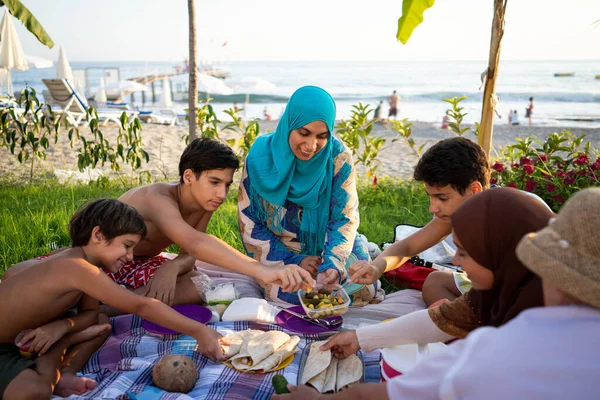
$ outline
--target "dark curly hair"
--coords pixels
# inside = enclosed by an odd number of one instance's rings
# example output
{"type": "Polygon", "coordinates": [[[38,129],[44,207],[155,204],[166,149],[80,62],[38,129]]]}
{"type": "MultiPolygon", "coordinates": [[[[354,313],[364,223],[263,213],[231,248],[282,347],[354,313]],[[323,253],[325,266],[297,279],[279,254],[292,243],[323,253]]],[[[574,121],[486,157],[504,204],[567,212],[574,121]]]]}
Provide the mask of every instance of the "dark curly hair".
{"type": "Polygon", "coordinates": [[[180,182],[183,183],[183,175],[186,169],[191,169],[194,173],[198,179],[203,171],[231,168],[238,170],[239,166],[239,160],[237,156],[228,145],[219,141],[207,138],[196,138],[185,149],[180,159],[179,166],[179,170],[180,182]]]}
{"type": "Polygon", "coordinates": [[[431,186],[440,187],[450,185],[462,196],[471,183],[478,181],[485,190],[489,185],[490,175],[490,168],[488,159],[482,148],[477,144],[468,139],[461,137],[456,137],[439,141],[425,152],[416,166],[413,176],[416,181],[423,182],[431,186]]]}
{"type": "Polygon", "coordinates": [[[136,209],[116,199],[97,199],[87,204],[78,210],[73,216],[69,224],[69,233],[73,247],[84,246],[88,244],[92,231],[95,226],[99,226],[100,230],[107,240],[111,240],[116,237],[127,234],[140,234],[144,239],[147,233],[147,229],[143,218],[136,209]]]}

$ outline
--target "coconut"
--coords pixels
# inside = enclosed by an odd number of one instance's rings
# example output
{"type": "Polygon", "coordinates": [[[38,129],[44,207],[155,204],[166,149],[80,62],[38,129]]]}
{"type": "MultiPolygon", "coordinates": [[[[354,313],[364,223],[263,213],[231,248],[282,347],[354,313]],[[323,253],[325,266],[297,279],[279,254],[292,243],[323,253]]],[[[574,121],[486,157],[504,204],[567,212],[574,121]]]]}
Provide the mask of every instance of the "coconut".
{"type": "Polygon", "coordinates": [[[155,386],[167,391],[185,393],[189,392],[194,386],[197,380],[198,372],[196,365],[190,358],[184,355],[170,355],[161,359],[152,369],[152,378],[155,386]]]}

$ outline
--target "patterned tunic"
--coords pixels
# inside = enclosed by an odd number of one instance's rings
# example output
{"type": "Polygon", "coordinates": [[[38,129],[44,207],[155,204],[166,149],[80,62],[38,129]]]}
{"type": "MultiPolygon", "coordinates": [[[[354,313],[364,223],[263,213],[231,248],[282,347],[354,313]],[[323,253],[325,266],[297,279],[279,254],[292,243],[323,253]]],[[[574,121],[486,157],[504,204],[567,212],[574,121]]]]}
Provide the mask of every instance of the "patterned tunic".
{"type": "MultiPolygon", "coordinates": [[[[337,138],[333,138],[333,154],[334,172],[330,210],[330,215],[322,258],[323,262],[318,268],[319,273],[334,267],[338,272],[343,284],[348,277],[347,267],[357,260],[369,260],[365,241],[357,240],[357,229],[359,225],[358,198],[356,187],[356,176],[352,161],[352,154],[337,138]]],[[[290,264],[300,264],[305,255],[300,254],[301,244],[298,238],[303,208],[287,200],[280,210],[281,225],[283,229],[279,232],[273,228],[272,219],[265,221],[260,219],[255,211],[261,205],[253,206],[249,195],[251,183],[245,166],[238,196],[238,220],[243,243],[248,255],[265,265],[280,266],[290,264]]],[[[300,304],[296,293],[282,293],[278,285],[265,285],[261,282],[267,299],[278,299],[289,303],[300,304]]],[[[262,199],[263,205],[274,209],[266,200],[262,199]]]]}

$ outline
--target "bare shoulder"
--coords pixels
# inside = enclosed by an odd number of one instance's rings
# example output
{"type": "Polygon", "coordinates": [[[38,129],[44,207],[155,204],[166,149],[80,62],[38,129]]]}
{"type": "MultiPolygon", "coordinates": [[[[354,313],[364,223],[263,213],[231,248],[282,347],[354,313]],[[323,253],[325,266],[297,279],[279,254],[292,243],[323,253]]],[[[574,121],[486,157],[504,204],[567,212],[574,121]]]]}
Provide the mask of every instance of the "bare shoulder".
{"type": "Polygon", "coordinates": [[[177,190],[177,183],[167,183],[159,182],[131,189],[122,195],[119,200],[137,209],[145,219],[150,219],[154,212],[158,210],[162,211],[169,210],[179,210],[178,204],[175,198],[175,194],[177,190]]]}

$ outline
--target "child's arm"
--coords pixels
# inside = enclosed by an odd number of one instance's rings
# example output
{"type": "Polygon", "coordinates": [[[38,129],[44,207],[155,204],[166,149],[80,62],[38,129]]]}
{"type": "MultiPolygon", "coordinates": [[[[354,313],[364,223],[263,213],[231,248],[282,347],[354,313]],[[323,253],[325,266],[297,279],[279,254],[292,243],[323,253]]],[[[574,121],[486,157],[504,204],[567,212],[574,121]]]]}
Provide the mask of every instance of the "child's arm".
{"type": "Polygon", "coordinates": [[[241,253],[221,240],[211,235],[198,231],[183,220],[179,211],[174,204],[163,198],[157,197],[152,204],[153,214],[153,222],[158,226],[162,233],[185,250],[196,259],[248,275],[267,283],[278,283],[284,291],[297,291],[302,285],[304,280],[310,284],[314,283],[309,273],[296,265],[292,265],[276,270],[270,269],[249,257],[241,253]]]}
{"type": "Polygon", "coordinates": [[[116,284],[98,268],[81,259],[74,261],[66,262],[61,266],[64,276],[64,282],[66,286],[76,289],[112,307],[117,308],[127,313],[132,313],[165,327],[191,336],[197,340],[199,351],[207,357],[213,360],[220,360],[224,357],[219,342],[220,334],[204,325],[179,314],[170,307],[155,299],[138,295],[116,284]]]}
{"type": "Polygon", "coordinates": [[[78,306],[78,313],[76,316],[58,319],[35,329],[23,336],[20,343],[25,343],[32,339],[29,349],[33,352],[41,356],[47,352],[51,346],[67,334],[80,331],[98,323],[98,301],[84,294],[81,299],[78,306]]]}
{"type": "Polygon", "coordinates": [[[369,284],[374,282],[386,272],[393,270],[399,267],[411,257],[422,252],[438,243],[451,233],[451,223],[435,218],[421,229],[406,238],[391,245],[372,262],[360,261],[354,262],[350,268],[351,277],[350,281],[361,284],[369,284]]]}

